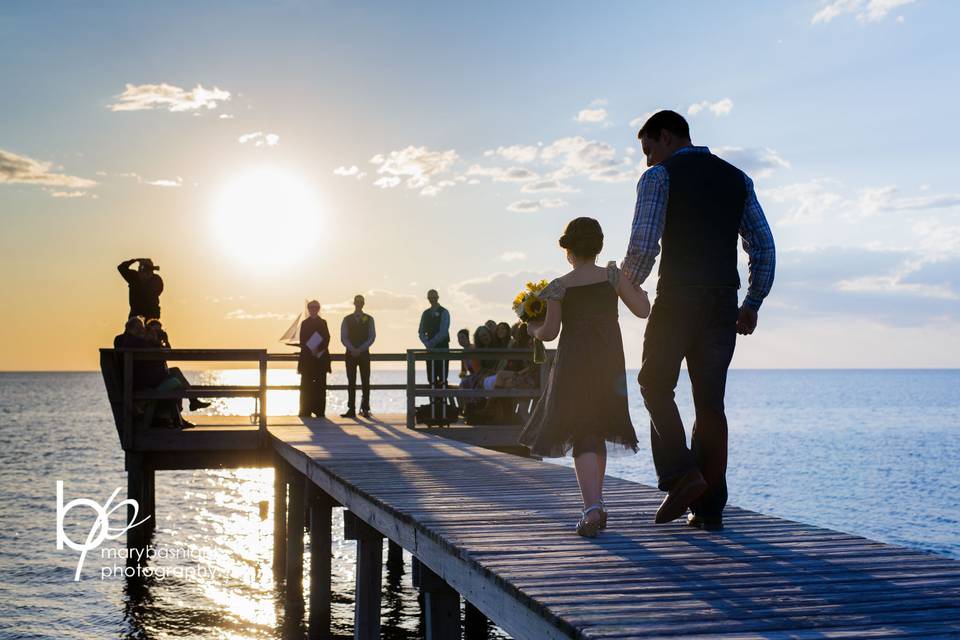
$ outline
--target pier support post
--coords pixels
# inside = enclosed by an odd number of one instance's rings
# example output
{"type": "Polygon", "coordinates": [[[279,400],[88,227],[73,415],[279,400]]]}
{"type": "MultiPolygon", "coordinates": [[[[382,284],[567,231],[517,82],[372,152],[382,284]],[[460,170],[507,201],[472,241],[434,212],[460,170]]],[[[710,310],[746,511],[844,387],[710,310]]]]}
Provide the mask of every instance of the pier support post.
{"type": "Polygon", "coordinates": [[[402,575],[404,571],[403,554],[403,548],[399,545],[391,540],[388,543],[387,570],[392,575],[398,577],[402,575]]]}
{"type": "Polygon", "coordinates": [[[486,640],[489,636],[489,620],[482,612],[469,602],[465,602],[464,613],[464,636],[465,640],[486,640]]]}
{"type": "Polygon", "coordinates": [[[273,561],[273,571],[275,582],[281,582],[284,576],[286,561],[286,548],[287,484],[285,471],[286,463],[278,454],[274,454],[274,470],[275,474],[274,489],[274,538],[273,561]]]}
{"type": "Polygon", "coordinates": [[[310,481],[308,489],[310,504],[310,586],[308,639],[312,640],[330,637],[331,626],[332,518],[332,510],[338,503],[310,481]]]}
{"type": "MultiPolygon", "coordinates": [[[[127,524],[144,519],[144,460],[142,454],[127,452],[125,456],[125,465],[127,473],[127,498],[136,501],[138,506],[137,511],[132,504],[127,504],[127,524]]],[[[144,524],[127,529],[126,541],[128,549],[141,549],[145,547],[147,538],[147,526],[145,522],[144,524]]],[[[138,554],[128,554],[127,565],[141,564],[142,556],[138,554]]]]}
{"type": "Polygon", "coordinates": [[[303,606],[303,560],[304,538],[305,498],[305,477],[298,470],[288,466],[286,473],[289,483],[289,504],[287,512],[287,532],[286,571],[286,601],[288,606],[295,605],[303,606]]]}
{"type": "Polygon", "coordinates": [[[415,586],[419,587],[423,597],[425,636],[426,640],[459,640],[461,636],[460,596],[447,582],[422,563],[419,563],[418,576],[415,586]]]}
{"type": "Polygon", "coordinates": [[[383,535],[348,511],[344,511],[344,539],[357,541],[357,555],[354,640],[378,640],[380,633],[380,614],[382,583],[383,545],[383,535]]]}
{"type": "Polygon", "coordinates": [[[142,526],[146,527],[145,536],[147,541],[155,530],[156,526],[155,491],[155,470],[150,466],[145,464],[143,468],[143,504],[141,504],[141,514],[140,519],[150,517],[142,526]]]}

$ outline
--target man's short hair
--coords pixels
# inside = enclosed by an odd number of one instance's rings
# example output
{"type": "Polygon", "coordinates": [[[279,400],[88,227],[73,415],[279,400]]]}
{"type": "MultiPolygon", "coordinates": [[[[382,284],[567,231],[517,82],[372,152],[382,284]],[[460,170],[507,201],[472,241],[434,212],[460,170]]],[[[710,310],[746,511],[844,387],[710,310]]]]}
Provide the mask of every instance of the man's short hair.
{"type": "Polygon", "coordinates": [[[307,304],[307,308],[314,307],[314,306],[319,308],[320,307],[320,303],[316,300],[310,300],[307,304]]]}
{"type": "Polygon", "coordinates": [[[358,294],[354,296],[354,302],[355,304],[358,300],[365,303],[365,299],[363,295],[359,294],[358,294]]]}
{"type": "Polygon", "coordinates": [[[143,326],[143,322],[139,316],[134,316],[127,319],[125,324],[125,328],[128,329],[132,328],[135,326],[143,326]]]}
{"type": "Polygon", "coordinates": [[[648,137],[654,139],[659,139],[663,130],[669,131],[672,134],[682,139],[690,139],[690,132],[688,123],[682,115],[671,110],[662,110],[650,116],[638,132],[638,138],[648,137]]]}
{"type": "Polygon", "coordinates": [[[428,298],[431,294],[437,296],[439,295],[437,291],[435,289],[431,289],[427,292],[428,298]]]}

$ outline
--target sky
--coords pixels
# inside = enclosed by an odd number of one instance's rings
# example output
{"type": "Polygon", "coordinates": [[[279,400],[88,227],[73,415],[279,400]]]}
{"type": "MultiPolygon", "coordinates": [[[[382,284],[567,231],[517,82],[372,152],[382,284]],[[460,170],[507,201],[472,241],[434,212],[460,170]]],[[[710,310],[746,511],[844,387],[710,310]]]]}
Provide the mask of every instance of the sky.
{"type": "MultiPolygon", "coordinates": [[[[799,0],[779,3],[513,2],[464,3],[238,2],[5,2],[0,8],[0,221],[0,300],[0,370],[83,370],[97,367],[97,347],[108,346],[127,316],[127,289],[115,266],[126,258],[152,257],[165,281],[161,315],[174,347],[283,349],[277,341],[309,298],[317,298],[335,332],[355,293],[365,293],[382,352],[418,347],[416,328],[428,288],[437,288],[457,330],[491,319],[513,321],[510,301],[529,279],[554,278],[569,269],[556,241],[567,221],[583,214],[599,219],[606,235],[600,262],[623,260],[639,179],[645,167],[636,134],[646,115],[667,107],[687,116],[695,144],[705,145],[752,176],[778,245],[777,276],[753,336],[739,338],[734,368],[960,367],[960,185],[958,179],[960,48],[955,44],[960,4],[927,0],[799,0]]],[[[644,323],[620,307],[628,366],[639,366],[644,323]]]]}

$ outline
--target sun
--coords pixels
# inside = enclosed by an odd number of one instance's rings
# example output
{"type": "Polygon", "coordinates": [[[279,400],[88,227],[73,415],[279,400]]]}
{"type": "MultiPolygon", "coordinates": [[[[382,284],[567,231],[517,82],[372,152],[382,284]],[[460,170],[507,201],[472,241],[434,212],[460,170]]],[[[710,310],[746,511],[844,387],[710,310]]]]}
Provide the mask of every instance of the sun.
{"type": "Polygon", "coordinates": [[[215,201],[212,219],[213,232],[224,251],[242,264],[257,269],[276,269],[293,265],[302,260],[319,240],[321,211],[315,194],[302,179],[293,173],[272,168],[260,168],[238,175],[223,187],[215,201]]]}

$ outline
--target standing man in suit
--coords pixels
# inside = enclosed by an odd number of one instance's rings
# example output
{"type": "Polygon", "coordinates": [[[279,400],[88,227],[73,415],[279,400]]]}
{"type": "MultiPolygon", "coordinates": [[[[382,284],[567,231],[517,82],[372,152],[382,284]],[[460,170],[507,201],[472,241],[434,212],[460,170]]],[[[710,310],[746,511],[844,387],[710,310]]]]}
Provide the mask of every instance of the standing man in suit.
{"type": "Polygon", "coordinates": [[[340,416],[346,418],[356,418],[355,396],[356,392],[356,377],[358,366],[360,371],[362,394],[360,413],[365,418],[370,418],[370,354],[369,350],[376,338],[374,318],[363,312],[365,301],[363,295],[356,295],[354,299],[355,312],[343,318],[341,326],[341,342],[346,350],[345,361],[348,384],[348,411],[340,416]]]}
{"type": "Polygon", "coordinates": [[[329,350],[330,336],[326,321],[319,317],[320,303],[314,299],[307,304],[308,316],[301,324],[299,337],[301,348],[298,363],[298,372],[301,376],[299,416],[324,418],[326,403],[326,376],[331,371],[329,350]]]}
{"type": "MultiPolygon", "coordinates": [[[[439,305],[439,296],[436,290],[430,289],[427,294],[427,299],[431,306],[423,311],[418,331],[420,339],[425,348],[430,350],[441,349],[449,349],[449,336],[450,316],[448,310],[439,305]]],[[[449,360],[427,360],[426,365],[429,384],[434,387],[441,387],[446,385],[448,376],[449,360]]]]}
{"type": "Polygon", "coordinates": [[[129,287],[129,303],[130,309],[128,319],[139,315],[146,319],[160,319],[159,297],[163,290],[163,282],[161,278],[156,272],[159,268],[153,264],[152,260],[147,258],[138,258],[124,261],[116,267],[129,287]],[[132,263],[138,263],[137,270],[132,269],[132,263]]]}
{"type": "Polygon", "coordinates": [[[751,335],[757,326],[758,310],[773,285],[776,252],[771,231],[755,193],[752,181],[744,172],[711,153],[707,147],[692,145],[688,123],[675,111],[660,111],[648,119],[637,134],[649,167],[639,181],[630,244],[621,270],[639,287],[648,276],[661,249],[657,294],[645,331],[639,383],[651,420],[652,451],[660,490],[668,492],[654,519],[659,524],[679,518],[690,508],[689,525],[710,530],[722,529],[722,513],[726,503],[727,425],[724,408],[725,382],[738,334],[751,335]],[[696,413],[690,448],[674,397],[682,360],[686,359],[696,413]],[[738,306],[738,240],[749,256],[749,285],[742,304],[738,306]]]}

